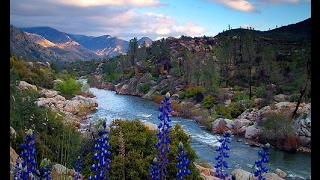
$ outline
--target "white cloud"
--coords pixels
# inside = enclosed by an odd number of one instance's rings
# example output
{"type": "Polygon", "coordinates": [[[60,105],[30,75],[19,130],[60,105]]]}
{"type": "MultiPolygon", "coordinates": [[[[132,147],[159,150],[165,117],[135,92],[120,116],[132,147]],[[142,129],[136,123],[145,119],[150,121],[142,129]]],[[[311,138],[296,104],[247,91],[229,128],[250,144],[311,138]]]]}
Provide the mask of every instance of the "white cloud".
{"type": "Polygon", "coordinates": [[[222,4],[231,9],[233,9],[246,12],[256,12],[257,10],[253,5],[253,4],[246,0],[207,0],[211,2],[216,2],[222,4]]]}
{"type": "Polygon", "coordinates": [[[223,1],[226,6],[232,9],[236,9],[236,10],[248,12],[252,12],[256,11],[255,7],[250,3],[248,1],[242,0],[232,0],[230,1],[223,1]]]}
{"type": "Polygon", "coordinates": [[[170,29],[166,28],[160,28],[156,30],[156,34],[159,35],[166,35],[170,34],[171,30],[170,32],[170,29]]]}
{"type": "MultiPolygon", "coordinates": [[[[162,5],[158,0],[67,0],[69,1],[61,0],[57,0],[53,2],[56,4],[61,4],[75,6],[81,7],[100,6],[122,6],[141,7],[156,7],[162,5]]],[[[49,2],[49,0],[46,1],[49,2]]]]}
{"type": "MultiPolygon", "coordinates": [[[[119,36],[127,40],[136,37],[147,36],[153,39],[165,36],[172,36],[174,37],[183,35],[194,36],[204,33],[206,29],[198,26],[193,23],[179,24],[176,20],[169,16],[148,12],[141,12],[131,7],[105,6],[92,6],[88,7],[72,6],[67,6],[56,3],[63,0],[54,1],[54,4],[50,4],[48,0],[42,0],[42,4],[39,0],[12,0],[10,8],[10,22],[14,22],[14,25],[18,27],[29,27],[46,26],[54,28],[61,32],[93,36],[109,35],[114,36],[119,36]]],[[[73,1],[69,1],[69,3],[97,3],[124,3],[124,0],[118,2],[109,0],[105,1],[100,0],[86,1],[82,0],[78,1],[73,1]]],[[[138,5],[140,3],[149,4],[156,3],[159,1],[151,0],[143,1],[133,0],[125,2],[138,5]]]]}
{"type": "Polygon", "coordinates": [[[177,32],[191,36],[194,36],[202,34],[207,30],[205,28],[196,26],[194,23],[188,22],[190,23],[188,23],[184,26],[174,26],[173,28],[175,32],[177,32]]]}

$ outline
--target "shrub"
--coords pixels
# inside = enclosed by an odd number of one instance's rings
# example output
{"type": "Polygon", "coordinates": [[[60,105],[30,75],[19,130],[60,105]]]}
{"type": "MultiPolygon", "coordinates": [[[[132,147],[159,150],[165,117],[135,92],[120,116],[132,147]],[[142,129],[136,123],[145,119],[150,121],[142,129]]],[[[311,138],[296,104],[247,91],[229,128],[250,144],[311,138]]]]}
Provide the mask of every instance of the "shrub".
{"type": "Polygon", "coordinates": [[[233,118],[231,116],[231,112],[229,108],[224,106],[225,105],[219,104],[216,106],[215,105],[215,110],[217,114],[224,116],[224,117],[229,119],[233,118]]]}
{"type": "Polygon", "coordinates": [[[58,91],[63,95],[70,96],[68,97],[81,93],[82,88],[83,84],[81,82],[77,82],[75,79],[71,78],[68,79],[64,81],[60,81],[56,83],[54,89],[58,91]]]}
{"type": "Polygon", "coordinates": [[[205,96],[203,101],[202,103],[202,107],[204,108],[211,109],[214,105],[216,102],[217,101],[215,97],[211,95],[206,95],[208,96],[205,96]]]}
{"type": "Polygon", "coordinates": [[[150,90],[150,86],[147,84],[143,84],[141,85],[142,91],[144,94],[148,92],[150,90]]]}
{"type": "Polygon", "coordinates": [[[192,97],[197,93],[202,93],[204,91],[203,87],[199,86],[195,86],[197,87],[190,87],[186,89],[185,93],[185,97],[188,98],[192,97]]]}
{"type": "Polygon", "coordinates": [[[240,114],[241,115],[242,112],[246,109],[244,105],[237,103],[231,103],[228,107],[230,112],[230,116],[233,118],[237,118],[240,114]]]}
{"type": "Polygon", "coordinates": [[[267,96],[267,92],[266,85],[264,84],[262,84],[258,87],[257,88],[255,92],[255,96],[261,98],[266,98],[267,96]]]}

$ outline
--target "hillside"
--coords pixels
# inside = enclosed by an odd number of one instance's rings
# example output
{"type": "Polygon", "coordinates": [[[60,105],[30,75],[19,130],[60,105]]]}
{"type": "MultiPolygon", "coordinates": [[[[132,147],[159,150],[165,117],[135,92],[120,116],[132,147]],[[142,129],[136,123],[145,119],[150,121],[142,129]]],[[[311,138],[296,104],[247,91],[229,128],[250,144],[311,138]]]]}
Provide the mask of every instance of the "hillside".
{"type": "Polygon", "coordinates": [[[311,17],[303,21],[297,23],[279,27],[268,31],[262,31],[250,29],[246,29],[242,28],[228,30],[220,33],[215,37],[231,36],[235,36],[240,35],[246,32],[247,31],[251,31],[253,34],[266,38],[276,39],[290,41],[311,41],[311,17]]]}
{"type": "Polygon", "coordinates": [[[14,26],[10,26],[10,50],[19,56],[26,57],[27,59],[31,59],[46,62],[44,61],[53,62],[60,62],[67,61],[67,58],[49,49],[31,41],[27,35],[15,27],[14,26]]]}

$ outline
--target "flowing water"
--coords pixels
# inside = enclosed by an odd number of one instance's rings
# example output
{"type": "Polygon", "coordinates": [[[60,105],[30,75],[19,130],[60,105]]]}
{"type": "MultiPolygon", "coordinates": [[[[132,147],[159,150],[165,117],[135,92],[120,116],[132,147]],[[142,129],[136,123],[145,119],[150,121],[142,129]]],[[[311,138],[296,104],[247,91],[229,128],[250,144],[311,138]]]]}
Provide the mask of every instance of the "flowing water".
{"type": "MultiPolygon", "coordinates": [[[[158,125],[159,123],[158,115],[161,113],[158,109],[159,104],[139,97],[117,94],[113,91],[105,90],[94,88],[90,88],[90,91],[96,96],[95,98],[99,104],[97,110],[91,115],[93,124],[96,118],[105,118],[108,125],[114,119],[132,120],[136,118],[140,119],[143,122],[150,122],[158,125]]],[[[191,135],[192,139],[191,145],[196,152],[199,158],[199,161],[203,161],[211,164],[214,166],[217,162],[214,157],[218,154],[215,150],[219,144],[218,139],[220,136],[212,133],[201,128],[198,125],[194,120],[180,117],[172,117],[171,125],[173,126],[177,123],[181,124],[186,133],[191,135]]],[[[270,161],[268,168],[269,168],[269,172],[274,172],[275,169],[279,168],[288,174],[287,179],[310,179],[311,175],[311,154],[299,153],[288,153],[271,148],[269,157],[270,161]]],[[[225,170],[226,173],[230,173],[234,169],[240,168],[250,172],[254,172],[253,167],[255,160],[259,159],[258,152],[262,148],[250,146],[238,141],[233,140],[227,145],[230,147],[229,156],[226,160],[230,168],[225,170]]]]}

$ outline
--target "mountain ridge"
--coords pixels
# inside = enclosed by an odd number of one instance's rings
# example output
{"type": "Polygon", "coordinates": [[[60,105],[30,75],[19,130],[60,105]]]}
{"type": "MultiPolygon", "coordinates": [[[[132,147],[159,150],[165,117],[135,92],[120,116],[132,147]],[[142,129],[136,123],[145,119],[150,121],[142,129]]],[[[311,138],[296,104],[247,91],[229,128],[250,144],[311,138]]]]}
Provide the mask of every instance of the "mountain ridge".
{"type": "MultiPolygon", "coordinates": [[[[130,42],[115,36],[108,35],[96,36],[79,35],[62,32],[47,26],[20,28],[10,25],[10,50],[19,56],[23,56],[40,61],[57,62],[99,59],[101,59],[108,57],[113,57],[118,55],[128,53],[130,42]]],[[[245,31],[249,30],[257,34],[266,38],[276,38],[288,40],[288,38],[302,40],[307,40],[311,39],[311,17],[305,20],[285,26],[280,27],[267,31],[262,31],[251,29],[237,28],[239,29],[231,29],[220,33],[213,37],[217,37],[233,35],[240,35],[245,31]]],[[[153,42],[149,37],[143,37],[138,40],[138,45],[141,46],[145,40],[146,46],[150,46],[153,42]]]]}
{"type": "MultiPolygon", "coordinates": [[[[129,49],[130,42],[122,39],[116,36],[104,35],[96,37],[95,36],[77,35],[62,32],[50,27],[44,26],[36,27],[20,28],[10,25],[10,49],[16,54],[20,56],[25,56],[31,59],[35,59],[41,61],[57,62],[82,60],[101,59],[107,57],[111,57],[126,53],[129,49]],[[22,39],[28,40],[21,44],[30,44],[27,46],[20,46],[22,39]]],[[[145,41],[148,46],[151,45],[153,41],[147,37],[143,37],[138,41],[138,45],[141,45],[145,41]]]]}

